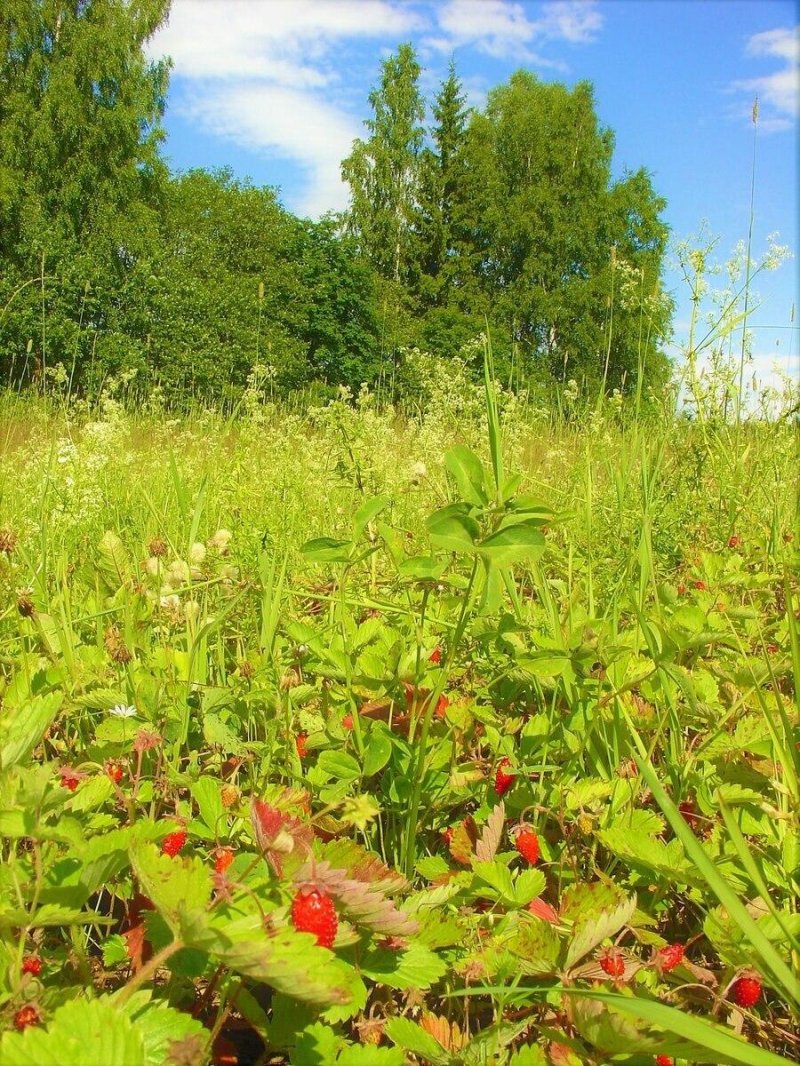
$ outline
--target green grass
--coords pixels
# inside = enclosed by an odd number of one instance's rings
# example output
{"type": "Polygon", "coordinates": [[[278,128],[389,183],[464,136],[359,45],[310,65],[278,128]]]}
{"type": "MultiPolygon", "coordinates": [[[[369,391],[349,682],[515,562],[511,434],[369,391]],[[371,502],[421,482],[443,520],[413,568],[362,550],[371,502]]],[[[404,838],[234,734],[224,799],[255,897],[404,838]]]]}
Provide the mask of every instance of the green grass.
{"type": "Polygon", "coordinates": [[[693,1063],[793,1061],[797,1054],[800,865],[797,430],[792,422],[675,416],[668,396],[636,416],[614,401],[566,417],[459,379],[441,383],[417,418],[377,406],[369,394],[300,413],[250,398],[234,418],[199,409],[189,416],[129,411],[109,397],[96,409],[6,396],[0,415],[0,819],[4,836],[0,910],[0,1058],[42,1062],[68,1026],[86,1024],[85,1061],[168,1062],[154,1035],[159,1026],[205,1062],[215,1039],[249,1025],[265,1044],[243,1062],[284,1055],[293,1063],[548,1063],[554,1043],[564,1045],[563,1061],[652,1063],[658,1053],[693,1063]],[[340,918],[332,952],[293,928],[288,907],[299,886],[312,881],[332,896],[340,918]],[[530,869],[513,848],[517,824],[535,829],[543,855],[530,869]],[[756,1006],[737,1009],[733,983],[753,973],[764,983],[756,1006]],[[666,973],[653,963],[665,943],[686,945],[685,963],[666,973]],[[159,855],[157,845],[182,826],[188,838],[179,858],[159,855]],[[608,948],[621,950],[625,974],[613,983],[599,963],[608,948]],[[15,1033],[15,1017],[32,1004],[42,1024],[15,1033]],[[502,758],[515,781],[501,798],[493,785],[502,758]],[[224,876],[211,877],[220,847],[236,854],[224,876]],[[39,977],[22,970],[31,955],[43,959],[39,977]],[[152,945],[152,961],[136,954],[137,937],[152,945]],[[102,1032],[126,1053],[90,1043],[102,1032]],[[116,704],[136,708],[131,719],[108,713],[116,704]],[[155,906],[142,926],[141,895],[155,906]]]}

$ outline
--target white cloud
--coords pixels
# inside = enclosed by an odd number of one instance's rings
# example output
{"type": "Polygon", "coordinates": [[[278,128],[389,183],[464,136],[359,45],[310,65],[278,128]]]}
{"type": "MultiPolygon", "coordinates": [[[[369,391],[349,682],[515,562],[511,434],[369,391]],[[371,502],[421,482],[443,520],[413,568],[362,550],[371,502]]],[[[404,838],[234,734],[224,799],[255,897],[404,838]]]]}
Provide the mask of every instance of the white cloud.
{"type": "Polygon", "coordinates": [[[174,0],[168,22],[149,44],[150,57],[171,56],[175,81],[184,80],[182,113],[216,135],[255,151],[273,154],[296,162],[307,175],[304,190],[286,190],[293,207],[301,214],[314,216],[346,206],[347,192],[340,180],[340,163],[361,131],[361,122],[336,100],[338,52],[351,40],[392,40],[423,26],[417,7],[402,0],[174,0]]]}
{"type": "Polygon", "coordinates": [[[604,22],[595,0],[559,0],[541,5],[539,18],[529,19],[525,6],[506,0],[449,0],[437,9],[439,34],[425,39],[428,46],[441,51],[450,51],[458,47],[470,46],[496,58],[515,58],[552,66],[531,48],[554,40],[571,43],[588,43],[594,38],[604,22]]]}
{"type": "MultiPolygon", "coordinates": [[[[746,92],[759,98],[759,126],[767,132],[792,128],[800,112],[800,27],[794,28],[780,28],[759,33],[749,38],[745,54],[779,62],[778,69],[758,77],[736,80],[731,88],[738,93],[746,92]]],[[[747,108],[747,116],[752,112],[747,108]]],[[[746,112],[743,104],[742,113],[746,112]]]]}
{"type": "Polygon", "coordinates": [[[331,76],[330,70],[319,70],[338,40],[390,36],[410,32],[420,26],[419,16],[411,5],[383,0],[174,0],[168,22],[149,45],[152,54],[172,56],[177,74],[194,78],[261,78],[286,84],[324,84],[331,76]]]}
{"type": "Polygon", "coordinates": [[[340,180],[340,162],[349,153],[353,140],[359,133],[359,124],[334,105],[328,104],[303,91],[257,82],[206,90],[196,95],[184,111],[216,135],[257,151],[267,150],[298,163],[306,174],[306,184],[300,195],[290,195],[292,205],[301,216],[317,217],[329,210],[341,210],[347,205],[347,188],[340,180]]]}

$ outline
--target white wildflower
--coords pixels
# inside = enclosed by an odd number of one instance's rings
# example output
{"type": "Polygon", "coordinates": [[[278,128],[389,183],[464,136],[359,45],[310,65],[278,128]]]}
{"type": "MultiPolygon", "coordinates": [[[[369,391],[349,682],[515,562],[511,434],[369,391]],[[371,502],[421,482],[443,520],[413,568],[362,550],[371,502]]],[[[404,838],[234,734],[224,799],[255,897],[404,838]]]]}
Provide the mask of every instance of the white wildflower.
{"type": "Polygon", "coordinates": [[[110,708],[108,713],[113,716],[120,718],[131,718],[137,716],[137,709],[131,705],[118,704],[111,708],[110,708]]]}

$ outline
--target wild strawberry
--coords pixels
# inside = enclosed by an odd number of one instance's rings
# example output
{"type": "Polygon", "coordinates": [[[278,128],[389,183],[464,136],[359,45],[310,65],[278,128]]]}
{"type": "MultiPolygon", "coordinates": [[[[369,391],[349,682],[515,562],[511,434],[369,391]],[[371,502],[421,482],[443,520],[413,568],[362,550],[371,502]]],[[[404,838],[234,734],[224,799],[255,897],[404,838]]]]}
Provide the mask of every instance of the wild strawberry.
{"type": "Polygon", "coordinates": [[[441,662],[442,654],[441,649],[438,645],[431,653],[429,657],[429,661],[437,666],[441,662]]]}
{"type": "Polygon", "coordinates": [[[174,858],[183,848],[187,839],[187,832],[182,829],[173,832],[167,835],[162,842],[161,847],[162,853],[174,858]]]}
{"type": "Polygon", "coordinates": [[[315,888],[299,890],[292,901],[291,916],[293,925],[298,931],[314,933],[317,944],[324,947],[331,948],[335,939],[338,926],[338,919],[333,902],[327,894],[315,888]]]}
{"type": "Polygon", "coordinates": [[[344,729],[348,731],[354,729],[354,724],[353,717],[352,713],[347,713],[342,719],[341,724],[344,729]]]}
{"type": "Polygon", "coordinates": [[[625,962],[622,954],[619,950],[611,948],[605,951],[598,960],[603,971],[610,976],[616,978],[623,977],[625,970],[625,962]]]}
{"type": "Polygon", "coordinates": [[[449,702],[446,695],[442,694],[438,699],[435,711],[436,717],[441,720],[445,718],[447,709],[449,702]]]}
{"type": "Polygon", "coordinates": [[[728,547],[732,549],[736,549],[741,543],[740,538],[736,535],[732,535],[728,541],[728,547]]]}
{"type": "Polygon", "coordinates": [[[24,958],[22,965],[22,973],[37,976],[41,973],[42,967],[42,960],[37,956],[28,956],[24,958]]]}
{"type": "Polygon", "coordinates": [[[678,595],[685,595],[686,591],[686,585],[683,583],[678,583],[677,589],[678,595]]]}
{"type": "Polygon", "coordinates": [[[694,588],[700,591],[707,591],[707,584],[702,580],[697,580],[693,582],[694,588]]]}
{"type": "Polygon", "coordinates": [[[15,1028],[19,1031],[23,1031],[28,1027],[39,1023],[40,1019],[39,1013],[36,1007],[31,1004],[28,1004],[20,1009],[14,1016],[13,1023],[15,1028]]]}
{"type": "Polygon", "coordinates": [[[295,744],[298,757],[301,759],[305,758],[307,754],[307,749],[308,733],[302,732],[295,735],[295,744]]]}
{"type": "Polygon", "coordinates": [[[115,784],[119,784],[124,775],[124,769],[119,763],[111,761],[105,764],[105,772],[115,784]]]}
{"type": "Polygon", "coordinates": [[[61,786],[67,789],[73,793],[77,788],[84,775],[74,770],[70,767],[61,767],[58,771],[61,786]]]}
{"type": "Polygon", "coordinates": [[[667,945],[659,950],[656,954],[654,961],[656,966],[663,972],[669,972],[678,966],[683,960],[685,952],[684,944],[676,943],[667,945]]]}
{"type": "Polygon", "coordinates": [[[773,655],[777,653],[779,649],[777,644],[772,642],[767,645],[767,650],[769,654],[773,655]]]}
{"type": "Polygon", "coordinates": [[[529,864],[534,865],[538,862],[540,855],[540,849],[538,836],[530,827],[524,826],[517,834],[515,840],[515,845],[516,849],[519,853],[529,864]]]}
{"type": "Polygon", "coordinates": [[[754,975],[747,975],[738,978],[733,984],[729,991],[731,997],[736,1004],[743,1008],[749,1008],[755,1005],[760,998],[762,990],[762,984],[759,978],[754,975]]]}
{"type": "Polygon", "coordinates": [[[511,760],[507,757],[502,757],[497,765],[494,782],[494,788],[497,795],[501,797],[510,789],[516,779],[516,774],[508,773],[505,769],[511,765],[511,760]]]}
{"type": "Polygon", "coordinates": [[[221,800],[224,807],[229,808],[238,802],[240,797],[240,791],[235,785],[227,784],[221,789],[221,800]]]}
{"type": "Polygon", "coordinates": [[[669,1056],[665,1055],[658,1055],[655,1060],[655,1066],[674,1066],[674,1059],[669,1056]]]}
{"type": "Polygon", "coordinates": [[[218,849],[215,853],[215,872],[220,875],[224,873],[232,863],[234,859],[234,853],[232,849],[223,847],[218,849]]]}

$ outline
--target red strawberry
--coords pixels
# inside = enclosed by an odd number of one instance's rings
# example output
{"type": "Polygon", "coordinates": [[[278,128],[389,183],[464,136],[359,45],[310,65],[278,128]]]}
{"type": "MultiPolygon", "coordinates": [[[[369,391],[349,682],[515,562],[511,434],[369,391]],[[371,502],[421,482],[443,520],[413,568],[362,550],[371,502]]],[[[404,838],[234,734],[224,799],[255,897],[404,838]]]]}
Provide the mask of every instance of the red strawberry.
{"type": "Polygon", "coordinates": [[[684,595],[686,592],[686,585],[683,583],[678,583],[677,589],[678,595],[684,595]]]}
{"type": "Polygon", "coordinates": [[[184,830],[177,830],[167,835],[162,842],[161,849],[162,853],[174,857],[181,851],[187,840],[187,832],[184,830]]]}
{"type": "Polygon", "coordinates": [[[39,1023],[40,1019],[39,1013],[36,1007],[31,1004],[28,1004],[20,1009],[14,1016],[13,1023],[15,1027],[18,1031],[23,1031],[28,1027],[39,1023]]]}
{"type": "Polygon", "coordinates": [[[66,788],[72,792],[76,790],[84,775],[74,770],[70,767],[61,767],[58,771],[61,786],[66,788]]]}
{"type": "Polygon", "coordinates": [[[437,666],[441,661],[442,656],[441,649],[438,645],[432,652],[429,657],[429,661],[437,666]]]}
{"type": "Polygon", "coordinates": [[[538,862],[540,855],[540,849],[538,836],[530,827],[524,826],[517,834],[515,840],[515,845],[516,849],[520,854],[529,864],[534,865],[538,862]]]}
{"type": "Polygon", "coordinates": [[[119,784],[124,774],[124,768],[118,763],[112,761],[105,764],[105,771],[115,784],[119,784]]]}
{"type": "Polygon", "coordinates": [[[354,724],[353,717],[352,713],[347,713],[342,719],[341,724],[343,728],[347,730],[351,730],[354,728],[354,724]]]}
{"type": "Polygon", "coordinates": [[[444,719],[446,715],[446,711],[449,704],[447,696],[443,694],[438,699],[435,711],[436,717],[440,719],[444,719]]]}
{"type": "Polygon", "coordinates": [[[618,978],[624,976],[625,966],[624,957],[620,951],[612,948],[607,950],[598,960],[603,971],[611,977],[618,978]]]}
{"type": "Polygon", "coordinates": [[[234,853],[232,849],[223,847],[224,848],[218,848],[215,854],[215,872],[220,875],[224,873],[232,863],[234,859],[234,853]]]}
{"type": "Polygon", "coordinates": [[[507,757],[502,757],[497,765],[494,782],[494,790],[500,798],[510,789],[516,779],[516,774],[506,772],[506,767],[511,766],[511,760],[507,757]]]}
{"type": "Polygon", "coordinates": [[[317,944],[324,947],[331,948],[335,939],[338,926],[338,919],[333,902],[327,894],[315,888],[299,890],[292,901],[291,910],[292,923],[298,931],[313,933],[316,937],[317,944]]]}
{"type": "Polygon", "coordinates": [[[734,982],[730,989],[730,996],[737,1005],[744,1008],[748,1008],[754,1006],[760,998],[762,990],[762,984],[759,978],[754,975],[747,975],[739,978],[734,982]]]}
{"type": "Polygon", "coordinates": [[[665,1055],[658,1055],[655,1060],[655,1066],[674,1066],[674,1059],[669,1056],[665,1055]]]}
{"type": "Polygon", "coordinates": [[[663,972],[669,972],[678,966],[683,960],[685,952],[685,946],[679,943],[667,945],[659,950],[656,954],[654,961],[657,967],[663,972]]]}
{"type": "Polygon", "coordinates": [[[736,549],[740,544],[740,538],[736,535],[732,535],[728,541],[728,547],[732,549],[736,549]]]}
{"type": "Polygon", "coordinates": [[[702,580],[697,580],[693,582],[694,588],[700,591],[707,591],[707,584],[702,580]]]}
{"type": "Polygon", "coordinates": [[[37,956],[28,956],[23,959],[22,970],[22,974],[30,974],[37,977],[41,972],[42,968],[42,960],[37,956]]]}
{"type": "Polygon", "coordinates": [[[296,734],[295,743],[298,756],[301,759],[305,758],[307,754],[307,748],[308,734],[304,732],[296,734]]]}

